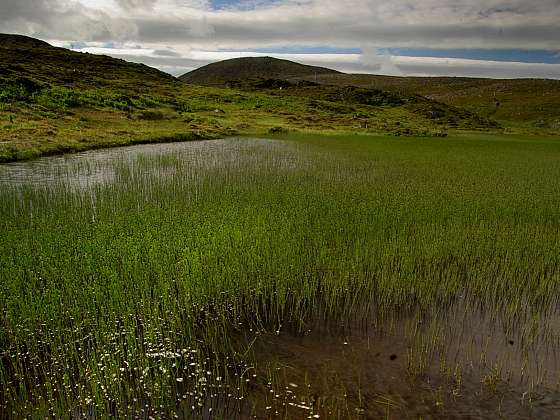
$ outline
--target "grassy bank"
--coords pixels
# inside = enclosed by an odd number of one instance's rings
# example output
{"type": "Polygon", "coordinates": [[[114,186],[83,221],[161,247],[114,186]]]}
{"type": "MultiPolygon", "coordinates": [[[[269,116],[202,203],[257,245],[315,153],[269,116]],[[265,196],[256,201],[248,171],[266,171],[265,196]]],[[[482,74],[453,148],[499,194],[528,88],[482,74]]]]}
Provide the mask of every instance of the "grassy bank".
{"type": "MultiPolygon", "coordinates": [[[[250,80],[225,89],[188,84],[153,68],[109,57],[77,52],[51,46],[41,41],[21,36],[0,34],[0,162],[24,160],[41,156],[73,152],[105,147],[151,142],[177,141],[200,138],[214,138],[240,134],[265,134],[271,131],[309,131],[331,133],[349,132],[390,134],[398,136],[444,136],[455,130],[501,131],[500,125],[479,115],[413,94],[402,95],[373,89],[318,85],[309,82],[292,84],[284,80],[268,79],[250,80]]],[[[312,75],[318,69],[292,64],[312,75]]],[[[223,74],[237,73],[230,69],[223,74]]]]}
{"type": "Polygon", "coordinates": [[[308,131],[330,133],[390,133],[396,136],[443,136],[460,128],[464,130],[500,131],[487,121],[465,112],[434,105],[425,100],[409,103],[397,97],[386,98],[382,92],[346,92],[337,88],[297,87],[280,91],[270,88],[242,90],[192,86],[177,82],[171,86],[161,85],[148,92],[128,88],[121,91],[106,88],[40,87],[16,81],[0,82],[0,162],[24,160],[41,156],[81,151],[98,148],[142,143],[225,137],[238,134],[261,135],[274,131],[308,131]],[[342,101],[339,96],[343,93],[347,96],[342,101]]]}
{"type": "MultiPolygon", "coordinates": [[[[324,136],[292,134],[273,142],[232,140],[191,144],[194,150],[124,155],[108,163],[85,159],[56,170],[61,181],[25,182],[0,187],[0,290],[1,328],[0,402],[2,411],[41,416],[68,413],[87,416],[123,415],[210,416],[213,410],[226,419],[251,412],[266,416],[265,400],[251,399],[250,394],[279,376],[276,369],[256,371],[260,338],[269,334],[280,338],[309,331],[318,319],[336,325],[361,321],[381,329],[392,316],[408,318],[422,340],[410,348],[408,373],[420,372],[426,342],[432,351],[439,334],[422,329],[424,317],[445,319],[447,310],[463,298],[493,319],[501,319],[496,331],[519,343],[519,352],[559,340],[559,331],[546,320],[558,311],[559,283],[559,237],[560,143],[554,139],[531,139],[482,135],[438,139],[356,135],[324,136]],[[106,178],[85,188],[71,179],[103,172],[106,178]]],[[[350,416],[377,413],[374,402],[349,396],[342,410],[332,399],[309,392],[310,414],[350,416]]],[[[468,320],[457,321],[451,331],[469,329],[468,320]]],[[[284,417],[292,419],[294,406],[285,405],[284,417]]],[[[492,385],[503,378],[486,373],[492,385]]],[[[515,368],[503,362],[503,372],[515,368]]],[[[525,373],[537,381],[537,371],[525,373]]]]}

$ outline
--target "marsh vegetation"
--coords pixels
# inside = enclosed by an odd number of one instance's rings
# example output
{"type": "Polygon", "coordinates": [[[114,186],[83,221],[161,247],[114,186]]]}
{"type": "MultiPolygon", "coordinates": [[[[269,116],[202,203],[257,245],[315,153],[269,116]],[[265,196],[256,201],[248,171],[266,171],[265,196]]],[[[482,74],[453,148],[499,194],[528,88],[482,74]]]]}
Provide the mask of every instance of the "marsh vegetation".
{"type": "Polygon", "coordinates": [[[548,417],[559,410],[560,270],[560,144],[554,138],[534,139],[481,135],[452,136],[446,139],[369,136],[321,136],[285,134],[275,140],[239,139],[142,146],[0,166],[0,360],[0,411],[4,415],[98,417],[109,416],[227,418],[256,416],[262,418],[452,417],[471,414],[491,418],[499,415],[548,417]]]}

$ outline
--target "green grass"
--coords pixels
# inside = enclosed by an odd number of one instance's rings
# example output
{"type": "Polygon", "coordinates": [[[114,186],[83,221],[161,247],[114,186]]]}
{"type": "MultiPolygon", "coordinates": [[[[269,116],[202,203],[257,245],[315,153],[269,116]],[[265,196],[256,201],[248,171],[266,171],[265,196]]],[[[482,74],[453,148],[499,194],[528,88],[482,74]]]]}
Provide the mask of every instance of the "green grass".
{"type": "Polygon", "coordinates": [[[194,413],[240,408],[254,361],[248,350],[261,333],[287,329],[304,330],[318,317],[336,323],[412,314],[444,315],[461,294],[488,313],[514,324],[525,342],[559,339],[557,330],[546,328],[546,317],[558,311],[560,226],[558,194],[560,187],[560,144],[557,139],[483,135],[455,136],[444,139],[354,135],[322,136],[291,133],[278,142],[256,144],[235,140],[195,144],[191,154],[138,155],[129,162],[121,158],[110,164],[84,160],[59,170],[62,181],[38,185],[28,184],[0,187],[0,288],[1,326],[0,402],[5,409],[37,416],[79,413],[102,417],[111,414],[170,415],[176,410],[194,413]],[[113,175],[113,181],[83,190],[67,184],[65,178],[99,171],[113,175]]]}
{"type": "MultiPolygon", "coordinates": [[[[324,85],[288,86],[283,91],[274,86],[239,85],[236,90],[191,85],[153,68],[116,59],[52,47],[44,42],[20,36],[0,34],[0,162],[18,161],[48,155],[82,151],[97,148],[151,142],[181,141],[190,139],[223,137],[235,134],[266,134],[270,130],[313,131],[333,134],[339,132],[382,133],[403,136],[444,136],[457,130],[502,131],[498,125],[478,115],[421,97],[368,89],[356,89],[324,85]]],[[[314,74],[317,69],[281,61],[275,71],[293,74],[314,74]]],[[[251,71],[261,75],[259,68],[264,65],[265,74],[269,74],[267,64],[257,60],[251,71]]],[[[212,68],[223,69],[223,63],[212,68]]]]}
{"type": "MultiPolygon", "coordinates": [[[[45,87],[35,90],[16,81],[4,82],[0,81],[0,162],[23,160],[48,155],[80,151],[97,148],[151,142],[164,142],[223,137],[241,133],[262,135],[277,127],[293,131],[384,133],[390,132],[394,135],[442,136],[457,128],[486,130],[493,128],[471,115],[445,109],[440,119],[428,115],[434,108],[422,103],[410,105],[383,103],[371,105],[367,100],[340,100],[327,96],[336,93],[337,89],[314,91],[293,91],[286,88],[286,94],[268,91],[246,91],[179,84],[173,92],[161,92],[163,84],[149,93],[105,88],[45,87]]],[[[379,99],[384,95],[359,92],[379,99]]]]}
{"type": "Polygon", "coordinates": [[[443,103],[472,112],[481,117],[492,119],[512,131],[523,134],[529,133],[560,134],[560,119],[558,113],[560,102],[560,81],[539,79],[485,79],[454,77],[397,77],[360,74],[331,74],[314,77],[308,77],[304,79],[321,83],[340,86],[351,85],[374,89],[381,89],[401,95],[416,93],[443,103]]]}
{"type": "MultiPolygon", "coordinates": [[[[270,337],[280,340],[314,331],[336,340],[359,324],[405,336],[407,379],[431,375],[430,363],[440,362],[439,373],[448,378],[432,390],[439,406],[447,383],[454,399],[465,377],[495,392],[510,374],[521,371],[531,396],[535,385],[545,383],[546,372],[558,346],[559,240],[560,145],[554,119],[554,87],[542,108],[532,85],[555,87],[551,81],[504,84],[497,113],[489,109],[487,92],[500,90],[488,81],[384,78],[330,75],[331,86],[264,80],[242,83],[227,89],[188,85],[156,70],[115,59],[71,52],[28,38],[0,35],[0,162],[131,144],[219,138],[239,134],[274,137],[277,141],[257,143],[232,139],[167,146],[169,153],[141,153],[127,159],[126,151],[114,150],[117,159],[78,158],[62,165],[34,163],[35,175],[18,185],[0,183],[0,416],[48,417],[169,416],[197,417],[212,412],[219,418],[264,414],[270,402],[267,382],[284,390],[291,372],[259,353],[270,337]],[[479,338],[468,338],[477,316],[489,322],[488,333],[507,344],[494,355],[479,338]],[[366,81],[386,84],[354,89],[339,86],[366,81]],[[416,88],[450,105],[414,95],[416,88]],[[519,343],[513,362],[507,342],[519,343]],[[398,323],[405,322],[404,332],[395,333],[398,323]],[[464,91],[448,96],[464,83],[464,91]],[[499,120],[503,130],[486,118],[499,120]]],[[[367,413],[362,394],[348,400],[343,382],[327,379],[316,410],[322,416],[367,413]]],[[[308,382],[305,362],[296,371],[302,384],[308,382]]],[[[311,386],[297,403],[316,401],[311,386]]],[[[300,414],[285,411],[285,419],[300,414]]]]}

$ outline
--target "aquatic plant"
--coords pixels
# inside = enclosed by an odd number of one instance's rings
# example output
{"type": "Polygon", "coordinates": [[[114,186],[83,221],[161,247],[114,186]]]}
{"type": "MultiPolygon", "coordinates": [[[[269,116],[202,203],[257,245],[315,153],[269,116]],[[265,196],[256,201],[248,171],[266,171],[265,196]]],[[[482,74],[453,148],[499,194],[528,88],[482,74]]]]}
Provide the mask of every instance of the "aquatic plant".
{"type": "MultiPolygon", "coordinates": [[[[427,139],[368,136],[315,137],[291,134],[284,140],[225,140],[114,151],[101,158],[62,159],[20,174],[0,176],[0,411],[39,416],[172,415],[187,417],[208,413],[228,418],[255,410],[304,409],[313,417],[320,412],[311,392],[302,401],[286,392],[281,374],[268,365],[271,395],[280,396],[260,407],[248,397],[261,380],[255,347],[264,334],[303,333],[321,323],[333,331],[365,325],[374,330],[391,330],[394,320],[405,319],[407,334],[417,343],[391,360],[406,361],[411,376],[421,375],[433,354],[449,355],[446,334],[464,338],[476,310],[526,348],[556,348],[560,332],[546,320],[558,315],[560,261],[559,144],[553,140],[474,136],[427,139]]],[[[459,395],[463,380],[459,365],[441,363],[441,371],[454,378],[451,389],[459,395]]],[[[324,409],[347,416],[350,405],[343,399],[326,400],[324,409]]],[[[493,389],[497,387],[500,369],[492,367],[485,382],[493,389]]],[[[479,356],[484,344],[460,342],[479,356]]],[[[545,381],[537,368],[525,376],[545,381]]],[[[483,366],[493,366],[495,359],[489,355],[483,366]]]]}

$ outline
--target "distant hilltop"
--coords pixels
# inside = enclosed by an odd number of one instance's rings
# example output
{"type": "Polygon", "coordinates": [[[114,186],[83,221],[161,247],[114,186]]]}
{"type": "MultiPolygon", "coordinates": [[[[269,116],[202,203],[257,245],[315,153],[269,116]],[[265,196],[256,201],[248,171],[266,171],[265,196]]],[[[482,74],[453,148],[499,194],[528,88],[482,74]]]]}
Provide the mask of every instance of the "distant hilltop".
{"type": "Polygon", "coordinates": [[[185,74],[179,77],[183,81],[196,84],[207,85],[223,85],[230,81],[253,79],[261,78],[264,79],[285,79],[330,74],[340,74],[338,71],[322,67],[306,65],[286,60],[269,57],[248,57],[244,58],[237,58],[218,62],[207,65],[185,74]]]}

